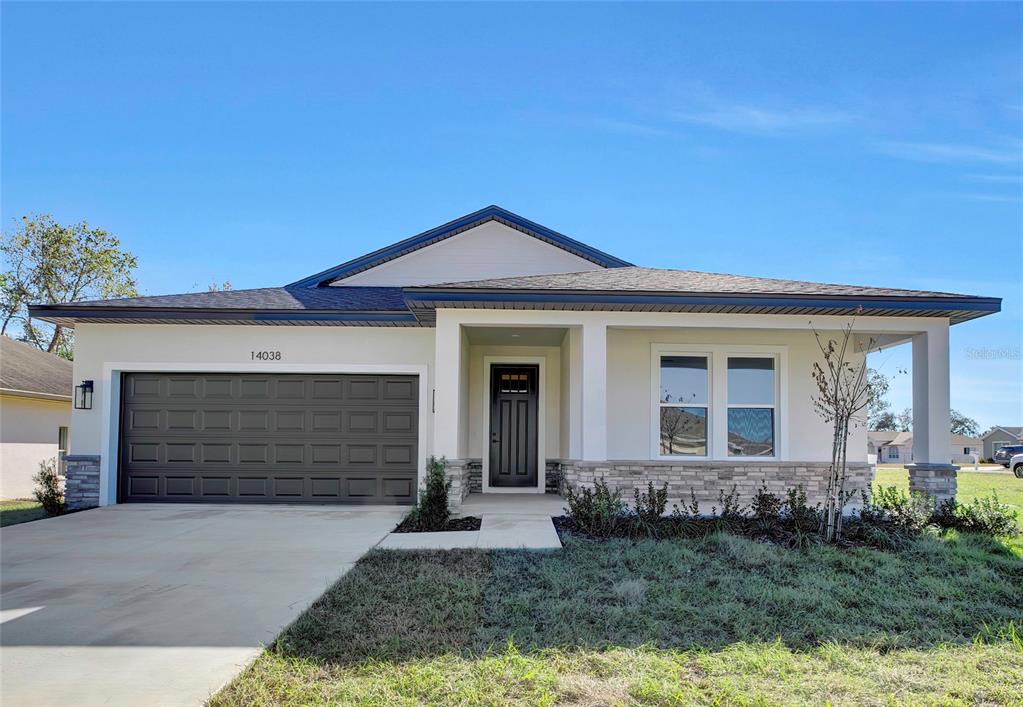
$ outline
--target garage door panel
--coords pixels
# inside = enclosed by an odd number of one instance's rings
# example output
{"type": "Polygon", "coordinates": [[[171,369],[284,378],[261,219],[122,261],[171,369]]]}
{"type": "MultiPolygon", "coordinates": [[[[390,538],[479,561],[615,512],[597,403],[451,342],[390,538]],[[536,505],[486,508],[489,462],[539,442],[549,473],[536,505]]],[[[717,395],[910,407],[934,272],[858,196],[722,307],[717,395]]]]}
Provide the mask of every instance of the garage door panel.
{"type": "Polygon", "coordinates": [[[150,374],[125,374],[123,392],[120,495],[122,501],[373,503],[412,503],[417,485],[418,387],[415,377],[354,375],[150,374]]]}

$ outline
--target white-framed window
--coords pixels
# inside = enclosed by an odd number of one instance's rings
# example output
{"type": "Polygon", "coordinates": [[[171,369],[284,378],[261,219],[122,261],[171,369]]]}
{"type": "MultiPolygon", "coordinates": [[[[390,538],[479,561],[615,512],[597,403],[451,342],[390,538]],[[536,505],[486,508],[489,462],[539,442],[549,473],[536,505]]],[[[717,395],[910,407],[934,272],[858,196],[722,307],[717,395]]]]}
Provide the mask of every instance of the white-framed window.
{"type": "Polygon", "coordinates": [[[888,447],[887,458],[890,460],[899,460],[899,451],[898,447],[888,447]]]}
{"type": "Polygon", "coordinates": [[[727,385],[727,452],[730,457],[775,457],[776,419],[777,398],[776,361],[774,356],[744,356],[728,356],[727,385]]]}
{"type": "Polygon", "coordinates": [[[784,347],[760,347],[737,345],[696,345],[652,344],[652,375],[651,456],[655,459],[784,459],[785,439],[783,433],[786,428],[785,382],[788,350],[784,347]]]}
{"type": "Polygon", "coordinates": [[[968,455],[972,453],[972,451],[973,451],[971,447],[965,447],[963,453],[964,455],[968,455]]]}
{"type": "Polygon", "coordinates": [[[708,414],[710,403],[710,357],[706,355],[678,355],[666,354],[659,357],[658,412],[659,440],[658,455],[664,457],[686,456],[695,457],[706,457],[708,453],[708,414]]]}

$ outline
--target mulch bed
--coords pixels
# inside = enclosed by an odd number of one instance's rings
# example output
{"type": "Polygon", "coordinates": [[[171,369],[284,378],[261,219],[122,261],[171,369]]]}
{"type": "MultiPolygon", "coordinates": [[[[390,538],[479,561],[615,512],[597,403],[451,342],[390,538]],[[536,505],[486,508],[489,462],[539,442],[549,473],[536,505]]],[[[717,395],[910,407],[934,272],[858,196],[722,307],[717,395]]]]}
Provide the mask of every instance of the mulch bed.
{"type": "Polygon", "coordinates": [[[481,518],[470,516],[450,519],[444,527],[438,530],[425,530],[408,518],[404,519],[392,532],[397,533],[438,532],[473,531],[479,530],[481,526],[481,518]]]}

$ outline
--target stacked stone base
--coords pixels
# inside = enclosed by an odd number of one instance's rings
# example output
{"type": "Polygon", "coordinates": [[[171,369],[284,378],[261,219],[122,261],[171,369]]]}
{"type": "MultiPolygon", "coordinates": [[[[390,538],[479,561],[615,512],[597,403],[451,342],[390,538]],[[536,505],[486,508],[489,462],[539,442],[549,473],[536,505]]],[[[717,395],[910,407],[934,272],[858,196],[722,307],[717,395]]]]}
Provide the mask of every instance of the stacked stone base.
{"type": "Polygon", "coordinates": [[[65,503],[68,510],[80,510],[97,507],[99,503],[100,455],[69,455],[64,458],[66,463],[65,480],[65,503]]]}
{"type": "Polygon", "coordinates": [[[957,490],[957,476],[958,466],[946,464],[912,463],[905,466],[909,473],[909,488],[911,493],[916,492],[925,493],[940,502],[947,499],[955,498],[957,490]]]}
{"type": "MultiPolygon", "coordinates": [[[[830,464],[810,462],[733,462],[617,461],[597,462],[567,461],[562,463],[563,485],[573,487],[590,487],[601,478],[612,489],[620,490],[625,501],[632,501],[634,489],[646,490],[648,483],[653,483],[656,489],[668,484],[669,505],[689,503],[694,495],[703,512],[709,512],[711,507],[720,505],[720,493],[729,494],[734,489],[739,503],[747,505],[761,488],[782,497],[791,489],[802,486],[810,506],[826,501],[830,464]]],[[[873,476],[873,468],[867,463],[849,464],[845,489],[849,500],[846,510],[852,510],[862,505],[861,492],[867,492],[873,476]]]]}

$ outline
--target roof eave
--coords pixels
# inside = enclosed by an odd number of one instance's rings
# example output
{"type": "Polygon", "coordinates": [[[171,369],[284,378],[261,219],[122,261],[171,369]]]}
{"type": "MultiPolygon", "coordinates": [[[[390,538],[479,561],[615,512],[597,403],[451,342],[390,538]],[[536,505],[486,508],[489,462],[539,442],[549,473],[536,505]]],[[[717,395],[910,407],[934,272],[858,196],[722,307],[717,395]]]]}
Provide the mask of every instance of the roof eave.
{"type": "Polygon", "coordinates": [[[727,293],[689,293],[545,290],[466,289],[421,286],[405,288],[406,300],[412,309],[435,308],[446,303],[463,306],[473,304],[484,307],[511,304],[555,304],[566,308],[598,305],[613,306],[618,309],[634,306],[664,306],[702,308],[766,308],[789,309],[804,313],[808,310],[862,310],[866,316],[877,310],[898,310],[923,316],[942,316],[944,312],[956,323],[998,312],[1001,308],[1001,298],[963,297],[913,297],[727,293]]]}
{"type": "Polygon", "coordinates": [[[234,321],[239,323],[328,322],[349,322],[414,323],[418,321],[413,313],[408,311],[353,310],[349,311],[327,310],[274,310],[209,308],[77,307],[73,305],[34,305],[29,308],[31,317],[48,322],[68,326],[68,322],[78,322],[146,319],[155,323],[185,320],[191,321],[214,320],[219,322],[234,321]]]}
{"type": "Polygon", "coordinates": [[[0,387],[0,396],[25,398],[61,402],[71,402],[73,396],[36,391],[24,390],[0,387]]]}

